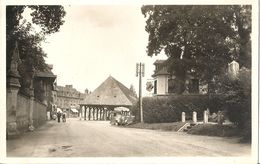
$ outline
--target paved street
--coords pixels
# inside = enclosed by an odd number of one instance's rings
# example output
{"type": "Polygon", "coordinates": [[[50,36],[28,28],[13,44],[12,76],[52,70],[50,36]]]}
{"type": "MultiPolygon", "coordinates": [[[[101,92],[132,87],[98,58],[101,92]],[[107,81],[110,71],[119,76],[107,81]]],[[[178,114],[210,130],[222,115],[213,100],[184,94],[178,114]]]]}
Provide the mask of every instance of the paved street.
{"type": "Polygon", "coordinates": [[[33,132],[27,133],[17,139],[7,141],[7,157],[19,157],[23,156],[28,157],[100,157],[151,156],[248,156],[250,153],[250,144],[238,144],[236,139],[190,135],[183,133],[136,129],[118,127],[109,125],[109,122],[101,121],[81,121],[77,119],[68,119],[66,123],[58,123],[55,121],[50,121],[40,128],[33,132]]]}

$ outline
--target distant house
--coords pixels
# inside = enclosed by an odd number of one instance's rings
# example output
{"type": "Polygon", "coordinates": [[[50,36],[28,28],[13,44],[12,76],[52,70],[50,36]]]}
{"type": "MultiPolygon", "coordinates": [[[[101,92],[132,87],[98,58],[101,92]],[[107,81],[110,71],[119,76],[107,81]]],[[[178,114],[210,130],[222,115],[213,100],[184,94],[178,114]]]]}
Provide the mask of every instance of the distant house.
{"type": "Polygon", "coordinates": [[[86,90],[86,93],[82,93],[78,91],[74,88],[73,89],[73,85],[65,85],[65,87],[63,86],[57,86],[57,101],[55,103],[57,106],[58,107],[64,110],[64,109],[68,110],[69,109],[73,106],[73,107],[78,108],[80,103],[83,101],[88,93],[86,90]]]}
{"type": "MultiPolygon", "coordinates": [[[[169,72],[167,68],[166,60],[157,60],[154,62],[155,68],[154,73],[152,76],[154,79],[154,95],[167,95],[179,93],[181,89],[180,81],[177,79],[174,72],[169,72]]],[[[207,90],[205,85],[200,85],[200,80],[193,75],[194,70],[190,70],[187,74],[185,81],[185,86],[183,94],[205,94],[207,90]]]]}

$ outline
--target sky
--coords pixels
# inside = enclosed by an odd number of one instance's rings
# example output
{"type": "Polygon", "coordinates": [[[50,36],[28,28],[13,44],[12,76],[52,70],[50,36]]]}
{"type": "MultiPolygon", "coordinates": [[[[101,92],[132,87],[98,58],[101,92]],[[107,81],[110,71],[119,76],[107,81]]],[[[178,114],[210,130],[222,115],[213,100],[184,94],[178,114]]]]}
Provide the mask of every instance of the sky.
{"type": "Polygon", "coordinates": [[[53,64],[53,72],[57,77],[57,84],[62,86],[71,85],[79,91],[83,93],[86,88],[91,91],[93,91],[106,79],[111,75],[116,79],[129,88],[132,83],[137,93],[138,93],[139,84],[138,77],[136,77],[136,63],[141,62],[145,63],[145,76],[142,81],[143,95],[147,95],[152,94],[145,90],[145,84],[152,79],[151,75],[153,74],[154,68],[153,62],[157,59],[165,59],[166,55],[160,55],[152,57],[147,56],[146,51],[146,47],[148,43],[148,34],[145,30],[146,19],[141,12],[141,6],[130,6],[110,5],[104,6],[100,5],[92,6],[88,5],[86,6],[82,5],[78,6],[64,6],[66,11],[65,22],[61,27],[59,32],[47,36],[47,39],[46,43],[42,43],[42,48],[47,54],[46,62],[49,64],[53,64]]]}

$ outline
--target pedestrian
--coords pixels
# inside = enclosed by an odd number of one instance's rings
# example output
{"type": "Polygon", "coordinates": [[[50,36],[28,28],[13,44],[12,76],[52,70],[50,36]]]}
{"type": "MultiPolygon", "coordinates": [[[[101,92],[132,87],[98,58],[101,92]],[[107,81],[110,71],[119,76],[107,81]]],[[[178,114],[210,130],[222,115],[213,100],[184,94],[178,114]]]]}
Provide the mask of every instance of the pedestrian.
{"type": "Polygon", "coordinates": [[[66,114],[67,113],[63,112],[62,117],[63,122],[66,122],[66,114]]]}
{"type": "Polygon", "coordinates": [[[58,122],[60,122],[60,120],[61,114],[59,110],[57,114],[58,122]]]}

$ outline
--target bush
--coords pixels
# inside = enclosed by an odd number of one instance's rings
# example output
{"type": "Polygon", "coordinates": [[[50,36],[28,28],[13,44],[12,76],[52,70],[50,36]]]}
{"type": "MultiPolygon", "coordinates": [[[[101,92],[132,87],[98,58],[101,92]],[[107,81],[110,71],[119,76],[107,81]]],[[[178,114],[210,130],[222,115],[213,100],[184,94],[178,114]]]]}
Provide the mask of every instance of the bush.
{"type": "Polygon", "coordinates": [[[220,103],[217,105],[220,105],[222,110],[225,110],[230,121],[237,125],[239,129],[243,132],[243,136],[245,140],[250,140],[251,138],[251,71],[245,68],[241,68],[243,69],[240,69],[238,78],[234,80],[230,80],[226,75],[222,79],[221,89],[219,95],[220,103]]]}
{"type": "MultiPolygon", "coordinates": [[[[144,122],[149,123],[161,123],[174,122],[181,121],[181,113],[184,112],[186,113],[186,120],[192,119],[192,112],[196,110],[197,114],[198,120],[203,119],[203,111],[207,109],[207,96],[203,95],[174,95],[170,96],[166,96],[144,97],[143,100],[143,108],[144,122]]],[[[140,122],[140,115],[139,102],[133,106],[132,109],[133,115],[137,116],[136,117],[135,121],[140,122]]]]}

